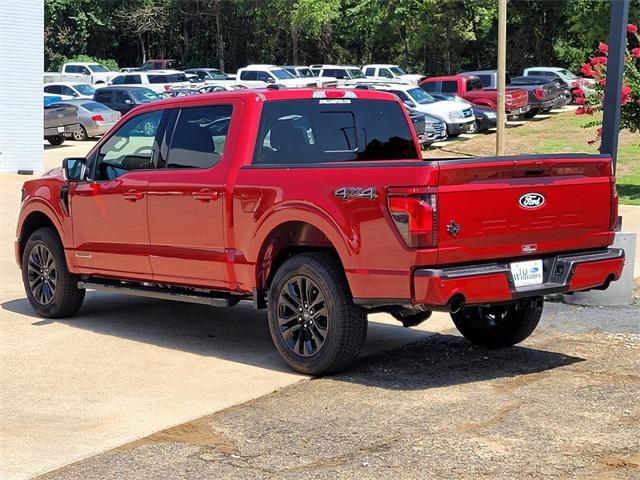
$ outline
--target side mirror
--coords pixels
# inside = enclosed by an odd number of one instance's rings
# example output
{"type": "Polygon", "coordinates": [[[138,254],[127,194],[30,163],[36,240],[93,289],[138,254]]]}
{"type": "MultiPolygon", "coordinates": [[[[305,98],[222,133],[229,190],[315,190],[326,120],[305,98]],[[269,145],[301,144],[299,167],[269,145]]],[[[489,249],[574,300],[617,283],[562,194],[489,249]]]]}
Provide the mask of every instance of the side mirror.
{"type": "Polygon", "coordinates": [[[125,99],[124,102],[125,104],[129,105],[133,104],[132,100],[129,99],[125,99]]]}
{"type": "Polygon", "coordinates": [[[265,81],[268,83],[275,83],[275,80],[271,77],[267,77],[265,81]]]}
{"type": "Polygon", "coordinates": [[[76,182],[85,180],[87,176],[88,172],[86,161],[86,158],[82,157],[73,157],[71,158],[65,158],[63,161],[63,169],[65,178],[67,181],[76,182]]]}
{"type": "Polygon", "coordinates": [[[409,100],[403,100],[403,104],[407,107],[411,109],[413,109],[415,105],[414,104],[414,103],[409,100]]]}

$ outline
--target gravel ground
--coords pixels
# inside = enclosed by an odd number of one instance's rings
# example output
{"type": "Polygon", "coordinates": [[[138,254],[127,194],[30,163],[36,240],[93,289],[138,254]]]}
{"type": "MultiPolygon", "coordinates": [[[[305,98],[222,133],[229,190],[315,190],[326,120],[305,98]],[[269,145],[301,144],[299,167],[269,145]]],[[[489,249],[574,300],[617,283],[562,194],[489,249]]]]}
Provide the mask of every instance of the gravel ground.
{"type": "Polygon", "coordinates": [[[495,352],[470,345],[453,331],[362,360],[353,370],[339,376],[302,382],[247,403],[180,425],[40,477],[44,479],[191,479],[334,478],[499,479],[527,478],[640,479],[640,307],[583,308],[548,302],[540,329],[520,346],[495,352]]]}

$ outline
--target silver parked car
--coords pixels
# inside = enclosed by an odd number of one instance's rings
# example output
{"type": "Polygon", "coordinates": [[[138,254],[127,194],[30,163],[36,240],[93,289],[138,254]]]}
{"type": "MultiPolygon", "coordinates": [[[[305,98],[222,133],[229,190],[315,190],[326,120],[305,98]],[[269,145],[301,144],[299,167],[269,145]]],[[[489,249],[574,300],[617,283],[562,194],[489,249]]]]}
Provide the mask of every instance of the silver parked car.
{"type": "Polygon", "coordinates": [[[72,134],[72,139],[78,141],[86,140],[88,138],[102,135],[108,131],[121,117],[121,113],[93,100],[68,100],[59,103],[66,105],[71,105],[77,107],[79,126],[72,134]]]}

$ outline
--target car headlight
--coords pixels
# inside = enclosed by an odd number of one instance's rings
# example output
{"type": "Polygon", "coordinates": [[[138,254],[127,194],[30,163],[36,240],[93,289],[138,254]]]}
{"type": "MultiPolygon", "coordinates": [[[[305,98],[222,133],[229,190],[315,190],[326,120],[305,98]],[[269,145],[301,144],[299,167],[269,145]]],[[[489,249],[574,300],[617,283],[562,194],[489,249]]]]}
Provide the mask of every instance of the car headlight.
{"type": "Polygon", "coordinates": [[[449,116],[453,119],[460,119],[464,118],[462,111],[452,111],[454,112],[450,112],[449,116]]]}
{"type": "Polygon", "coordinates": [[[497,117],[496,113],[492,112],[486,112],[485,114],[487,118],[489,118],[494,119],[492,118],[497,118],[497,117]]]}
{"type": "Polygon", "coordinates": [[[432,128],[434,127],[434,123],[430,122],[425,122],[425,127],[428,128],[432,128]]]}

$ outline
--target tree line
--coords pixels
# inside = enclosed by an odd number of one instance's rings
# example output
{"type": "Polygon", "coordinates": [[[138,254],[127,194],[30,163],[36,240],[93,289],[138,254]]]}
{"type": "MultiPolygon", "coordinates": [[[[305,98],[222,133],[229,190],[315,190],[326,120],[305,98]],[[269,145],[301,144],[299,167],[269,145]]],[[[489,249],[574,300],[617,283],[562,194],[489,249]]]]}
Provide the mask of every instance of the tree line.
{"type": "MultiPolygon", "coordinates": [[[[495,68],[497,47],[497,0],[45,0],[45,68],[55,71],[64,61],[81,56],[98,59],[112,68],[137,66],[151,58],[174,58],[180,60],[183,66],[210,66],[232,72],[249,63],[298,64],[333,63],[362,65],[370,62],[399,64],[412,73],[435,75],[474,69],[495,68]]],[[[581,64],[608,35],[610,0],[509,0],[508,5],[507,67],[511,73],[520,74],[525,67],[539,65],[562,66],[577,70],[581,64]]],[[[640,19],[640,0],[631,0],[630,22],[640,19]]]]}

